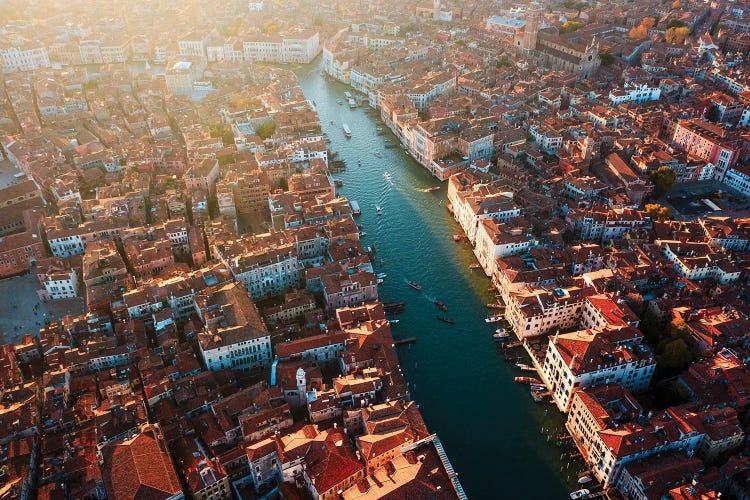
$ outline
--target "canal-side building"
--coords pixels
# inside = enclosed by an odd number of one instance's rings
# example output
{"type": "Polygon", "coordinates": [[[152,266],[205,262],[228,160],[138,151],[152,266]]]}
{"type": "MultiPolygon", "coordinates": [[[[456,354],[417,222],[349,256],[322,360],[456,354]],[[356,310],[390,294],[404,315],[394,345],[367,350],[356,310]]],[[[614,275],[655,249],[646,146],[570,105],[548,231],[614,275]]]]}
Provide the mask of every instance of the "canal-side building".
{"type": "Polygon", "coordinates": [[[695,453],[705,434],[688,422],[675,420],[665,413],[661,412],[647,416],[641,406],[629,390],[619,385],[612,383],[574,393],[566,426],[583,457],[596,479],[606,488],[616,484],[626,464],[652,456],[678,450],[690,454],[695,453]]]}
{"type": "Polygon", "coordinates": [[[645,390],[649,385],[656,366],[655,360],[646,346],[641,346],[642,334],[636,328],[627,328],[596,330],[582,330],[570,333],[556,334],[550,338],[543,366],[543,377],[552,395],[554,402],[562,412],[567,412],[570,408],[574,392],[601,384],[616,383],[635,392],[645,390]]]}
{"type": "Polygon", "coordinates": [[[519,339],[536,336],[576,327],[579,323],[586,297],[592,293],[592,289],[586,289],[575,286],[526,289],[518,293],[511,294],[506,305],[506,317],[519,339]]]}

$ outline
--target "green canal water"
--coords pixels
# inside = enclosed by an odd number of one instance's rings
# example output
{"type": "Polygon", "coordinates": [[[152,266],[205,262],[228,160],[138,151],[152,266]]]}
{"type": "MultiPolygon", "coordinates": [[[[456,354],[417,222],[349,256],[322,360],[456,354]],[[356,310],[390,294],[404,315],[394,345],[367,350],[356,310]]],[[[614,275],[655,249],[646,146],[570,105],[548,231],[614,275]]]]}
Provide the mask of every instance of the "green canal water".
{"type": "MultiPolygon", "coordinates": [[[[398,140],[389,133],[379,137],[375,117],[362,108],[350,110],[343,96],[348,87],[321,78],[319,63],[296,69],[305,96],[315,103],[325,133],[331,138],[330,149],[348,164],[346,171],[333,176],[344,183],[339,192],[360,204],[362,213],[358,220],[366,233],[362,244],[376,246],[375,271],[388,274],[379,291],[383,301],[407,300],[406,310],[392,330],[396,337],[417,337],[416,344],[397,348],[402,368],[428,427],[440,437],[463,486],[470,499],[518,498],[529,499],[565,498],[576,486],[576,475],[583,467],[579,459],[572,463],[567,456],[573,451],[568,443],[554,443],[563,432],[563,417],[547,403],[534,404],[526,387],[514,383],[514,377],[523,374],[505,358],[510,355],[492,341],[493,328],[483,321],[488,312],[485,304],[496,301],[482,270],[469,270],[469,264],[476,262],[468,244],[453,242],[451,235],[461,230],[444,206],[447,186],[434,193],[425,189],[440,184],[399,148],[385,149],[385,139],[398,140]],[[435,298],[445,303],[454,326],[436,320],[435,298]],[[345,139],[341,122],[349,124],[353,137],[345,139]],[[409,279],[418,282],[424,289],[419,293],[408,286],[409,279]],[[550,441],[540,429],[553,429],[550,441]],[[382,207],[382,216],[376,214],[376,206],[382,207]],[[383,176],[386,171],[392,176],[390,182],[383,176]]],[[[520,348],[513,351],[513,355],[525,354],[520,348]]]]}

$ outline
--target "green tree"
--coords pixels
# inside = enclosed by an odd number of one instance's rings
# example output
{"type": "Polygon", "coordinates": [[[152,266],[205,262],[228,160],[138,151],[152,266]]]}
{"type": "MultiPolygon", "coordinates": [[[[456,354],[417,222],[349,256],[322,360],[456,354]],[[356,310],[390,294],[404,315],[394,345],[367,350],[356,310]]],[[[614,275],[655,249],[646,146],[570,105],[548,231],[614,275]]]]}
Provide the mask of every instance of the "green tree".
{"type": "Polygon", "coordinates": [[[575,32],[583,26],[581,22],[570,20],[572,21],[566,21],[561,27],[559,31],[561,34],[575,32]]]}
{"type": "Polygon", "coordinates": [[[678,19],[674,18],[672,19],[671,19],[667,25],[667,28],[674,28],[683,27],[687,26],[686,23],[678,19]]]}
{"type": "Polygon", "coordinates": [[[672,219],[672,208],[659,204],[654,204],[646,204],[645,209],[646,213],[650,216],[652,220],[657,221],[664,221],[672,219]]]}
{"type": "Polygon", "coordinates": [[[264,140],[270,138],[274,134],[275,130],[275,122],[266,122],[257,127],[255,131],[258,136],[264,140]]]}
{"type": "Polygon", "coordinates": [[[654,199],[658,199],[662,195],[671,189],[674,185],[676,180],[676,176],[675,172],[665,165],[650,174],[650,179],[654,186],[654,190],[653,195],[654,199]]]}
{"type": "Polygon", "coordinates": [[[667,343],[664,347],[664,351],[660,361],[665,368],[682,370],[688,367],[693,358],[691,351],[686,342],[682,338],[678,338],[667,343]]]}
{"type": "Polygon", "coordinates": [[[601,61],[601,65],[605,67],[612,65],[615,59],[614,56],[610,53],[609,49],[606,49],[599,54],[601,61]]]}

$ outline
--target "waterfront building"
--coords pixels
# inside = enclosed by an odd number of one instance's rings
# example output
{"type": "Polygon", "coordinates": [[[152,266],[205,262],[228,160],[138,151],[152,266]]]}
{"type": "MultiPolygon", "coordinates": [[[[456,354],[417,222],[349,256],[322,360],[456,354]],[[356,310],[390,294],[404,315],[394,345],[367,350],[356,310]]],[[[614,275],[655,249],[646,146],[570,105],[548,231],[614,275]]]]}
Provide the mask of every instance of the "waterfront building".
{"type": "Polygon", "coordinates": [[[576,391],[586,389],[600,384],[615,383],[636,392],[644,390],[649,386],[656,364],[647,347],[641,345],[642,335],[637,329],[630,327],[616,329],[610,328],[599,330],[584,330],[563,334],[556,334],[550,338],[543,366],[543,376],[555,403],[562,412],[568,411],[576,391]]]}

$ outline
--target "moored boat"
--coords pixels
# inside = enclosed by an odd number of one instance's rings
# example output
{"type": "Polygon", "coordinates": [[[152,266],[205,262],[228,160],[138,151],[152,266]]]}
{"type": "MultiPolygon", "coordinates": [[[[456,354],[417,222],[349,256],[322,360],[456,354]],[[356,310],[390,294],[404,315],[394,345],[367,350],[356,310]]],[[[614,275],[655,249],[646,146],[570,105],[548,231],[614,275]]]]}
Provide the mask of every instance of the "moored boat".
{"type": "Polygon", "coordinates": [[[344,181],[336,179],[338,180],[334,180],[334,185],[337,187],[343,187],[343,182],[344,181]]]}
{"type": "Polygon", "coordinates": [[[391,325],[396,325],[398,324],[400,320],[396,319],[390,319],[388,320],[391,325]]]}
{"type": "Polygon", "coordinates": [[[542,382],[538,379],[530,377],[522,376],[514,378],[515,382],[519,383],[523,383],[533,385],[538,385],[543,386],[542,382]]]}
{"type": "Polygon", "coordinates": [[[590,494],[589,490],[584,488],[570,493],[570,498],[574,500],[579,499],[585,497],[590,494]]]}
{"type": "Polygon", "coordinates": [[[430,192],[435,192],[440,190],[442,188],[439,186],[434,186],[429,188],[425,191],[430,192]]]}
{"type": "Polygon", "coordinates": [[[455,242],[459,242],[461,239],[461,235],[459,234],[453,234],[453,236],[452,237],[455,242]]]}
{"type": "Polygon", "coordinates": [[[485,317],[485,322],[488,323],[493,323],[498,322],[504,319],[505,318],[501,315],[494,315],[486,318],[485,317]]]}
{"type": "Polygon", "coordinates": [[[375,276],[380,279],[385,279],[387,276],[387,274],[385,273],[379,273],[375,276]]]}
{"type": "Polygon", "coordinates": [[[337,99],[336,103],[339,105],[342,105],[343,103],[344,102],[340,99],[337,99]]]}
{"type": "Polygon", "coordinates": [[[408,285],[414,289],[418,291],[421,291],[422,289],[421,285],[413,281],[408,281],[408,285]]]}
{"type": "Polygon", "coordinates": [[[359,205],[357,201],[353,200],[350,200],[350,205],[352,209],[352,215],[357,216],[361,214],[361,210],[359,205]]]}
{"type": "Polygon", "coordinates": [[[493,335],[493,339],[497,342],[503,341],[508,339],[509,337],[510,339],[510,334],[503,329],[498,329],[493,335]]]}
{"type": "Polygon", "coordinates": [[[480,264],[476,263],[469,265],[469,268],[473,270],[475,269],[479,269],[481,266],[480,264]]]}

